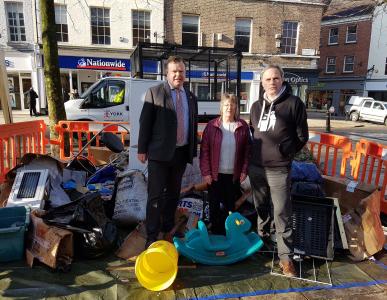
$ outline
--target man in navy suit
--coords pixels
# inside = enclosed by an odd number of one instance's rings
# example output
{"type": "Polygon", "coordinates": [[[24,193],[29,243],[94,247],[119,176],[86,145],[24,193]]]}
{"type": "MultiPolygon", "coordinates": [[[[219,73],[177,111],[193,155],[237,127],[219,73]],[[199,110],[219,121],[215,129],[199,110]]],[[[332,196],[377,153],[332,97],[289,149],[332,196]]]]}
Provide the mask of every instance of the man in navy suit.
{"type": "Polygon", "coordinates": [[[146,219],[147,239],[146,248],[157,239],[159,232],[168,233],[174,226],[174,218],[179,198],[182,178],[187,163],[191,163],[197,152],[197,98],[183,87],[186,72],[183,58],[176,56],[170,56],[166,63],[167,81],[148,90],[140,117],[140,124],[138,146],[138,159],[144,164],[148,159],[148,197],[146,219]]]}

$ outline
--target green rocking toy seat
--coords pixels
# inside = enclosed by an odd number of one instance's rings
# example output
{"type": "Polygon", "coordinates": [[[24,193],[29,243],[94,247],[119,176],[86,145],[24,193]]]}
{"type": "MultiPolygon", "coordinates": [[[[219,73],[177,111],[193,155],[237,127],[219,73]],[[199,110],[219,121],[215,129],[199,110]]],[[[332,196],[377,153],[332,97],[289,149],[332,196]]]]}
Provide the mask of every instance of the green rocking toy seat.
{"type": "Polygon", "coordinates": [[[251,227],[251,222],[239,213],[235,212],[228,216],[225,223],[226,235],[209,235],[205,224],[201,221],[198,222],[198,229],[193,229],[187,232],[184,239],[174,238],[174,244],[180,254],[196,262],[208,265],[224,265],[231,264],[244,259],[256,252],[263,246],[263,242],[257,234],[249,231],[251,227]]]}

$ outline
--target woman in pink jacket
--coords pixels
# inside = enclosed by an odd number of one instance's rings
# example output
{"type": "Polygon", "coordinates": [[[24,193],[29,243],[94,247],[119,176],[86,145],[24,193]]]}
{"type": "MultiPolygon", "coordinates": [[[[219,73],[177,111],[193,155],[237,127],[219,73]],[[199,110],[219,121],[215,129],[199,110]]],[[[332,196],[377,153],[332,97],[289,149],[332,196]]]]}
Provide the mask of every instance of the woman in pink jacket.
{"type": "Polygon", "coordinates": [[[205,181],[208,185],[210,208],[211,232],[214,234],[224,234],[225,230],[224,223],[228,211],[234,211],[235,202],[240,194],[240,183],[246,178],[248,162],[250,136],[249,127],[245,121],[239,118],[238,103],[236,96],[231,94],[223,94],[220,103],[220,117],[212,120],[208,123],[203,133],[200,152],[200,169],[205,181]],[[222,203],[226,213],[221,214],[220,203],[222,203]]]}

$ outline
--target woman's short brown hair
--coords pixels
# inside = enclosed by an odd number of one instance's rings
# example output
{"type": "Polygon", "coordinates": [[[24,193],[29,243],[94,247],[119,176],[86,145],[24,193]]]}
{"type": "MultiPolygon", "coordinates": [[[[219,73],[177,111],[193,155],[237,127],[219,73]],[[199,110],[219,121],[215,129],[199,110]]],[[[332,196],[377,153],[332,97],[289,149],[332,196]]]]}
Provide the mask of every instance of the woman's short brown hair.
{"type": "Polygon", "coordinates": [[[220,108],[220,114],[222,119],[223,117],[223,109],[222,109],[226,101],[229,101],[234,104],[236,108],[234,116],[234,121],[238,120],[239,118],[239,111],[238,102],[237,98],[235,94],[224,93],[221,95],[220,108]]]}

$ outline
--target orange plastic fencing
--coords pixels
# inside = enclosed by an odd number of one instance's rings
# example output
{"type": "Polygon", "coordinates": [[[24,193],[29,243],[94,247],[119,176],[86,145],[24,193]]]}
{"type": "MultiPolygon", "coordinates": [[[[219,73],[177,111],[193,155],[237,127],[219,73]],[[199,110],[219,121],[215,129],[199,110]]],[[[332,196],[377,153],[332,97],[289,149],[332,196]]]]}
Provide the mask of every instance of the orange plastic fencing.
{"type": "Polygon", "coordinates": [[[352,154],[351,167],[351,176],[357,181],[374,185],[381,188],[381,211],[387,214],[387,201],[386,197],[387,175],[387,146],[385,145],[363,139],[361,139],[356,145],[355,151],[352,154]]]}
{"type": "Polygon", "coordinates": [[[349,138],[332,134],[310,131],[309,136],[308,146],[313,156],[316,160],[318,165],[322,170],[324,175],[334,176],[338,173],[340,177],[345,177],[347,172],[347,167],[349,168],[348,162],[351,157],[352,143],[349,138]]]}
{"type": "MultiPolygon", "coordinates": [[[[60,121],[55,127],[55,129],[58,133],[58,140],[50,140],[50,144],[56,144],[60,146],[60,159],[65,160],[70,160],[74,154],[78,153],[82,148],[87,143],[102,129],[105,128],[102,132],[110,132],[118,135],[123,143],[125,143],[125,139],[128,132],[123,126],[128,125],[128,122],[105,122],[83,121],[60,121]],[[69,136],[69,153],[66,153],[65,148],[65,137],[69,136]]],[[[87,146],[83,155],[93,162],[93,158],[88,151],[94,144],[93,142],[87,146]]],[[[100,137],[96,135],[95,141],[95,146],[100,147],[100,137]]]]}
{"type": "Polygon", "coordinates": [[[31,121],[9,124],[0,125],[0,183],[5,181],[5,174],[19,163],[24,154],[29,153],[45,154],[48,141],[45,137],[46,130],[46,126],[43,120],[38,120],[34,121],[31,121]]]}

